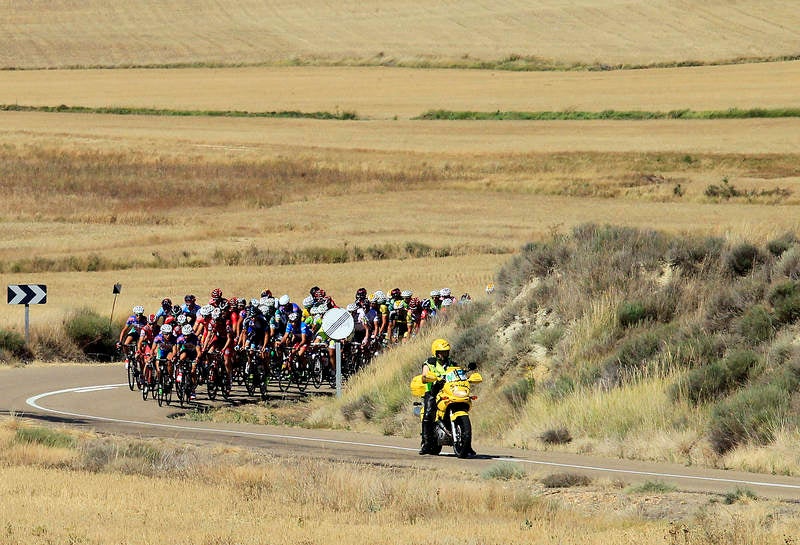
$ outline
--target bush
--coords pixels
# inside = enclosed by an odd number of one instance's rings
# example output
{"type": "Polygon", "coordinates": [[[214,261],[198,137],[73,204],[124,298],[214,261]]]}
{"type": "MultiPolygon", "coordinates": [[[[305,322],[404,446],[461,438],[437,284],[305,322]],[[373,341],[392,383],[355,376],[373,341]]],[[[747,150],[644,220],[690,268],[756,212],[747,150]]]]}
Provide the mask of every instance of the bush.
{"type": "Polygon", "coordinates": [[[768,251],[775,257],[779,257],[790,248],[798,242],[797,238],[794,233],[786,233],[776,239],[775,239],[768,242],[767,247],[768,251]]]}
{"type": "Polygon", "coordinates": [[[791,280],[800,280],[800,246],[793,246],[782,254],[774,266],[773,273],[776,276],[782,276],[791,280]]]}
{"type": "Polygon", "coordinates": [[[557,428],[549,429],[543,432],[538,438],[546,445],[557,445],[570,443],[573,439],[568,429],[564,426],[557,428]]]}
{"type": "Polygon", "coordinates": [[[87,308],[83,308],[75,311],[65,319],[64,326],[67,337],[73,341],[86,355],[93,359],[104,360],[111,360],[116,354],[115,344],[118,339],[117,332],[108,319],[102,317],[92,310],[87,308]]]}
{"type": "Polygon", "coordinates": [[[647,329],[638,334],[623,341],[614,355],[604,363],[604,377],[609,383],[618,384],[624,377],[625,373],[632,371],[645,369],[648,363],[659,351],[665,338],[670,337],[663,325],[662,327],[657,329],[647,329]]]}
{"type": "Polygon", "coordinates": [[[53,448],[72,448],[76,446],[76,441],[74,437],[66,433],[42,427],[21,427],[16,430],[15,437],[15,441],[19,443],[38,444],[53,448]]]}
{"type": "Polygon", "coordinates": [[[560,325],[555,324],[543,328],[537,329],[532,336],[533,341],[547,348],[547,350],[552,351],[556,345],[564,335],[565,331],[564,327],[560,325]]]}
{"type": "Polygon", "coordinates": [[[740,335],[744,338],[747,343],[755,345],[759,344],[772,338],[775,333],[774,320],[772,315],[768,309],[762,305],[755,305],[747,310],[742,316],[737,328],[740,335]]]}
{"type": "Polygon", "coordinates": [[[677,238],[672,241],[666,255],[666,259],[671,266],[679,267],[686,272],[694,272],[701,268],[705,263],[715,261],[720,257],[724,244],[724,240],[720,238],[710,237],[702,238],[685,236],[677,238]]]}
{"type": "Polygon", "coordinates": [[[0,330],[0,361],[14,359],[28,361],[32,359],[33,355],[30,349],[26,344],[23,336],[16,332],[7,330],[0,330]]]}
{"type": "Polygon", "coordinates": [[[650,318],[643,303],[639,301],[625,301],[620,304],[617,310],[617,317],[620,324],[624,329],[635,325],[645,320],[650,318]]]}
{"type": "Polygon", "coordinates": [[[547,488],[568,488],[578,486],[587,486],[591,484],[591,478],[585,475],[574,473],[557,473],[549,475],[541,480],[541,483],[547,488]]]}
{"type": "Polygon", "coordinates": [[[789,280],[774,287],[768,298],[775,311],[775,317],[779,323],[794,323],[800,316],[800,284],[789,280]]]}
{"type": "Polygon", "coordinates": [[[757,367],[760,360],[755,353],[745,350],[739,350],[731,353],[723,360],[690,371],[684,378],[671,388],[670,395],[673,400],[685,398],[695,404],[708,401],[723,396],[732,389],[743,384],[757,367]]]}
{"type": "Polygon", "coordinates": [[[774,384],[763,384],[741,391],[718,404],[713,410],[709,427],[709,438],[712,448],[719,454],[724,454],[740,444],[747,443],[758,445],[768,444],[774,437],[774,431],[780,427],[781,423],[789,408],[790,394],[774,384]]]}
{"type": "Polygon", "coordinates": [[[729,272],[738,276],[745,276],[751,272],[756,265],[764,261],[764,257],[756,246],[748,243],[743,243],[733,247],[726,257],[725,262],[726,267],[729,272]]]}
{"type": "Polygon", "coordinates": [[[632,486],[626,489],[626,492],[630,494],[662,494],[677,491],[677,486],[661,481],[652,481],[648,480],[641,484],[632,486]]]}
{"type": "Polygon", "coordinates": [[[506,481],[516,479],[521,479],[525,478],[526,472],[519,464],[510,462],[501,462],[490,467],[482,473],[482,477],[488,480],[490,479],[506,481]]]}
{"type": "Polygon", "coordinates": [[[519,409],[524,406],[530,393],[531,393],[534,387],[534,383],[533,379],[523,378],[503,388],[502,393],[503,396],[513,408],[519,409]]]}
{"type": "Polygon", "coordinates": [[[463,330],[455,337],[451,343],[452,347],[451,353],[456,362],[466,367],[470,365],[475,364],[478,368],[487,366],[491,367],[500,356],[501,352],[494,338],[491,328],[486,326],[477,326],[463,330]]]}

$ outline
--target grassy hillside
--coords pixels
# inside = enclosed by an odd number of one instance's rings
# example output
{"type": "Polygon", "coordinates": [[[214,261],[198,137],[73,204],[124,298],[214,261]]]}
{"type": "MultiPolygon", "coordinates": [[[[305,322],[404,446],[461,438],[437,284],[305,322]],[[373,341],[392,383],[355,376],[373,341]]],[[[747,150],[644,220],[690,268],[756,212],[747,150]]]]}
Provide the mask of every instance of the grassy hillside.
{"type": "MultiPolygon", "coordinates": [[[[568,234],[556,234],[546,242],[529,244],[498,272],[496,302],[472,305],[434,335],[450,336],[457,360],[477,363],[485,378],[474,413],[477,440],[498,440],[524,448],[555,448],[625,457],[675,461],[800,475],[800,457],[792,447],[800,437],[800,351],[794,343],[800,311],[800,245],[793,234],[758,243],[590,224],[576,227],[568,234]]],[[[367,414],[391,432],[418,434],[413,425],[397,426],[409,402],[399,396],[413,372],[429,338],[423,340],[385,368],[357,383],[336,414],[318,415],[334,422],[361,422],[367,414]]]]}
{"type": "Polygon", "coordinates": [[[0,36],[0,67],[21,68],[40,67],[162,65],[325,64],[488,67],[513,69],[538,68],[606,67],[621,64],[648,65],[662,63],[699,62],[798,55],[797,32],[800,16],[793,3],[778,0],[727,2],[584,0],[579,2],[511,0],[489,4],[475,0],[432,4],[417,0],[354,2],[247,0],[238,2],[138,0],[111,5],[98,0],[53,2],[37,0],[22,3],[5,0],[0,3],[0,26],[15,29],[0,36]]]}

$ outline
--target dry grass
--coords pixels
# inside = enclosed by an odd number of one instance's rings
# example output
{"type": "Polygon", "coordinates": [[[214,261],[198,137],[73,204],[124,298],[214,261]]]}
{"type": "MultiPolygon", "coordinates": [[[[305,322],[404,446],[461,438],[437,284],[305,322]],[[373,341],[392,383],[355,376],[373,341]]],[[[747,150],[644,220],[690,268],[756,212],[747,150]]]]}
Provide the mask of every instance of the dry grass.
{"type": "Polygon", "coordinates": [[[0,66],[27,67],[53,67],[77,65],[123,66],[133,64],[196,63],[323,63],[328,62],[386,64],[423,61],[446,66],[475,59],[496,59],[530,55],[567,62],[642,63],[797,54],[795,29],[800,26],[797,11],[788,2],[747,0],[732,7],[724,1],[698,5],[669,0],[635,3],[621,1],[587,0],[576,4],[553,0],[528,1],[512,0],[491,6],[476,0],[461,1],[456,9],[450,4],[433,5],[415,0],[333,4],[320,0],[299,4],[283,0],[263,2],[248,0],[225,6],[208,0],[197,2],[178,0],[166,4],[152,0],[139,0],[110,8],[99,0],[51,3],[38,0],[23,4],[3,2],[0,23],[15,30],[0,41],[0,66]]]}
{"type": "Polygon", "coordinates": [[[604,485],[547,491],[525,474],[509,482],[430,468],[400,472],[394,469],[296,457],[284,459],[227,447],[214,449],[156,441],[147,442],[83,435],[69,457],[43,452],[61,450],[35,444],[24,458],[16,454],[13,437],[24,424],[7,420],[0,428],[0,490],[6,507],[0,515],[4,543],[122,543],[141,544],[173,539],[190,544],[263,543],[265,534],[289,544],[336,543],[464,543],[463,536],[440,531],[469,508],[470,521],[466,529],[474,543],[515,543],[618,544],[669,540],[673,533],[690,545],[702,545],[723,542],[735,545],[771,543],[797,528],[799,512],[787,505],[750,500],[732,506],[710,505],[704,496],[661,492],[651,499],[645,495],[631,495],[604,485]],[[60,467],[41,461],[62,456],[60,467]]]}
{"type": "Polygon", "coordinates": [[[384,119],[408,119],[429,110],[442,109],[457,111],[582,111],[625,110],[668,111],[688,108],[695,110],[724,110],[734,107],[788,108],[800,106],[800,99],[790,91],[800,83],[800,62],[772,63],[609,72],[517,72],[309,67],[158,70],[80,70],[14,71],[0,72],[0,103],[34,106],[132,107],[176,110],[303,111],[355,111],[362,117],[384,119]]]}

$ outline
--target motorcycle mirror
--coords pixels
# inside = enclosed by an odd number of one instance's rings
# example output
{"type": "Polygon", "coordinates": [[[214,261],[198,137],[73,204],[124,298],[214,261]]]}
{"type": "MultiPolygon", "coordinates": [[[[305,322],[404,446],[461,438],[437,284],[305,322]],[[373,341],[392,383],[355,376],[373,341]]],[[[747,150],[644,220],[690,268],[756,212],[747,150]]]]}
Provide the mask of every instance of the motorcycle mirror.
{"type": "Polygon", "coordinates": [[[476,372],[471,374],[468,378],[468,382],[473,383],[479,383],[483,381],[482,376],[478,373],[476,372]]]}

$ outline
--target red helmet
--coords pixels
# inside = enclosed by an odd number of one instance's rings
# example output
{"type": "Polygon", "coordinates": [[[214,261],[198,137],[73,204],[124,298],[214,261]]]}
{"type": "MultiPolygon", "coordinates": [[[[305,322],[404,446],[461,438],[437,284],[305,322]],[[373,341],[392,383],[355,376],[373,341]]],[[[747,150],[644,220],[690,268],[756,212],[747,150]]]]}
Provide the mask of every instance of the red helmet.
{"type": "Polygon", "coordinates": [[[214,299],[218,299],[222,297],[222,291],[220,288],[216,288],[211,291],[211,297],[214,299]]]}
{"type": "Polygon", "coordinates": [[[416,297],[412,297],[409,303],[409,308],[414,309],[418,308],[420,304],[420,300],[416,297]]]}
{"type": "Polygon", "coordinates": [[[231,297],[228,301],[229,305],[233,307],[237,306],[238,304],[238,298],[236,297],[231,297]]]}
{"type": "Polygon", "coordinates": [[[315,298],[320,299],[322,299],[326,297],[326,293],[324,289],[318,289],[315,295],[315,298]]]}

